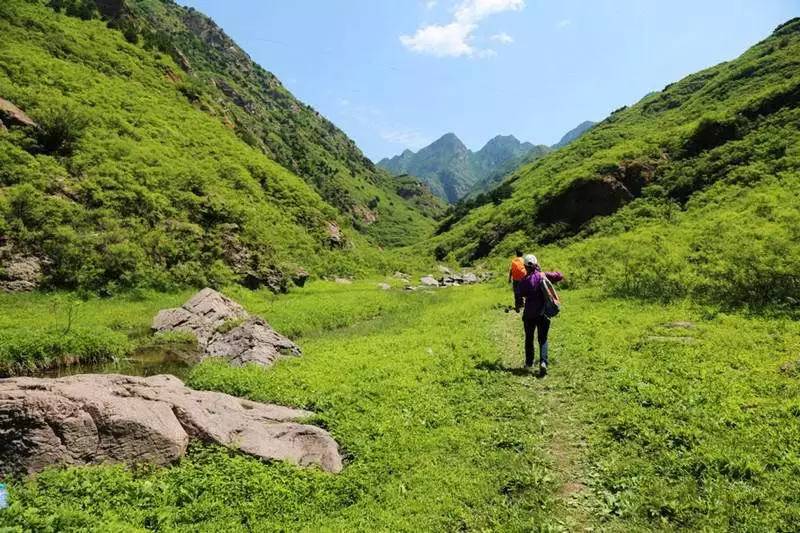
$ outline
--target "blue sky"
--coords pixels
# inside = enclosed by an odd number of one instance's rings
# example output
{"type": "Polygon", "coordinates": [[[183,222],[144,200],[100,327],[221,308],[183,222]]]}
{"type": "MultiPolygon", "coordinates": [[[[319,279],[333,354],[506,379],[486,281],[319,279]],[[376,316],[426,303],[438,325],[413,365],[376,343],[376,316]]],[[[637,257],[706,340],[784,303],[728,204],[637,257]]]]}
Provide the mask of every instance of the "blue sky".
{"type": "Polygon", "coordinates": [[[318,110],[351,136],[368,156],[374,160],[401,152],[405,148],[417,149],[452,131],[474,150],[497,134],[513,134],[522,140],[553,145],[562,134],[584,120],[601,120],[617,107],[634,103],[642,96],[697,70],[734,58],[789,18],[800,15],[800,0],[358,0],[180,0],[208,14],[262,66],[276,74],[295,95],[318,110]]]}

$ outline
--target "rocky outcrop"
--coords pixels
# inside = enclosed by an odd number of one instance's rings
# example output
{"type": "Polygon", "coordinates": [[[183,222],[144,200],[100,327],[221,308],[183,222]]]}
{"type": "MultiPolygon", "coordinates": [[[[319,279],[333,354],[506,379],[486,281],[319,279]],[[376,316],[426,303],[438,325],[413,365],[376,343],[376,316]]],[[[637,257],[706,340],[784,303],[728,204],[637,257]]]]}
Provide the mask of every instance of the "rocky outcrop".
{"type": "Polygon", "coordinates": [[[338,224],[334,222],[327,222],[327,240],[329,245],[334,248],[340,248],[344,246],[345,242],[344,237],[338,224]]]}
{"type": "Polygon", "coordinates": [[[596,216],[610,215],[629,202],[642,194],[642,189],[654,181],[659,165],[668,160],[666,154],[662,154],[660,159],[639,160],[635,159],[624,160],[603,175],[592,179],[576,180],[554,196],[545,198],[537,214],[538,221],[548,224],[565,223],[574,231],[596,216]]]}
{"type": "Polygon", "coordinates": [[[35,256],[16,253],[13,252],[9,246],[4,247],[0,247],[0,290],[8,292],[23,292],[35,290],[40,285],[42,278],[42,269],[43,265],[42,260],[35,256]]]}
{"type": "Polygon", "coordinates": [[[634,198],[633,194],[617,179],[611,176],[605,176],[599,179],[577,180],[573,182],[565,189],[553,197],[546,199],[537,213],[537,218],[539,222],[550,224],[564,223],[575,229],[596,216],[603,216],[611,214],[634,198]]]}
{"type": "MultiPolygon", "coordinates": [[[[478,275],[472,272],[454,273],[448,269],[449,274],[444,275],[438,279],[431,275],[423,276],[420,281],[422,287],[447,287],[474,284],[484,282],[492,277],[487,273],[482,273],[478,275]]],[[[408,290],[415,290],[416,288],[409,285],[405,287],[408,290]]],[[[446,272],[441,267],[439,271],[446,272]]]]}
{"type": "Polygon", "coordinates": [[[36,122],[10,101],[0,98],[0,120],[6,127],[38,127],[36,122]]]}
{"type": "Polygon", "coordinates": [[[292,280],[295,285],[302,288],[310,277],[310,273],[304,269],[302,267],[296,271],[292,277],[292,280]]]}
{"type": "Polygon", "coordinates": [[[252,316],[237,303],[213,289],[207,288],[199,292],[180,308],[162,310],[155,317],[151,327],[155,332],[181,331],[193,334],[206,356],[222,357],[235,367],[251,363],[269,366],[277,359],[285,355],[301,355],[301,350],[287,338],[274,331],[267,322],[258,317],[252,316]]]}
{"type": "Polygon", "coordinates": [[[80,375],[57,379],[15,378],[0,381],[0,472],[5,475],[34,473],[52,465],[78,465],[108,463],[146,463],[165,465],[174,462],[185,454],[189,442],[193,439],[233,447],[246,454],[266,460],[284,460],[302,466],[316,465],[330,472],[340,472],[343,464],[336,443],[324,429],[297,422],[312,416],[311,412],[245,400],[217,392],[194,391],[172,376],[161,375],[146,378],[108,374],[104,375],[80,375]]]}

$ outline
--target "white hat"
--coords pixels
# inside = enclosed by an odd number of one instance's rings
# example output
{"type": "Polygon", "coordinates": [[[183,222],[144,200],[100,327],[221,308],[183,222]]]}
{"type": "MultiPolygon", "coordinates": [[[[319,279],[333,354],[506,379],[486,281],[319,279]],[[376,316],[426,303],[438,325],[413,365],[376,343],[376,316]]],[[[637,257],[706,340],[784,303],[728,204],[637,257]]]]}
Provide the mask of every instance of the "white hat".
{"type": "Polygon", "coordinates": [[[529,254],[524,256],[523,260],[525,265],[528,266],[534,266],[538,265],[538,261],[535,255],[529,254]]]}

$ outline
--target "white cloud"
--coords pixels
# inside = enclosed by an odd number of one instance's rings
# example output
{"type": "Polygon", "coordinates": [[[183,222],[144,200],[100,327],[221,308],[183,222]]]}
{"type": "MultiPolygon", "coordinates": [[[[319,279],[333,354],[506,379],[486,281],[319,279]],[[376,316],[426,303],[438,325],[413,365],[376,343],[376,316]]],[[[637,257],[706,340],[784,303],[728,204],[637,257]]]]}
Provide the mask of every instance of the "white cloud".
{"type": "Polygon", "coordinates": [[[490,36],[491,40],[503,44],[510,44],[514,42],[513,37],[508,34],[504,32],[503,32],[490,36]]]}
{"type": "Polygon", "coordinates": [[[431,25],[420,28],[413,36],[402,35],[399,40],[407,49],[420,53],[425,53],[440,57],[452,56],[473,55],[474,49],[468,42],[471,32],[477,27],[472,24],[465,25],[458,22],[453,22],[446,25],[431,25]]]}
{"type": "Polygon", "coordinates": [[[416,130],[388,129],[380,131],[380,137],[384,140],[393,144],[397,144],[410,149],[415,150],[426,146],[432,142],[429,137],[416,130]]]}
{"type": "Polygon", "coordinates": [[[560,20],[556,25],[556,28],[560,30],[566,28],[572,24],[572,20],[570,19],[562,19],[564,20],[560,20]]]}
{"type": "MultiPolygon", "coordinates": [[[[455,9],[453,21],[447,24],[432,24],[419,28],[414,35],[400,35],[400,41],[405,47],[414,52],[428,54],[440,57],[455,57],[466,56],[489,57],[494,56],[494,51],[476,49],[471,43],[472,36],[481,21],[492,15],[509,11],[518,11],[524,8],[524,0],[463,0],[455,9]]],[[[507,34],[497,34],[504,35],[510,39],[507,34]]]]}
{"type": "Polygon", "coordinates": [[[470,22],[475,23],[491,15],[507,11],[520,11],[524,6],[524,0],[466,0],[460,4],[456,10],[455,17],[457,21],[470,22]]]}
{"type": "Polygon", "coordinates": [[[425,7],[427,10],[431,10],[435,8],[438,2],[436,1],[438,0],[429,0],[425,2],[425,7]]]}

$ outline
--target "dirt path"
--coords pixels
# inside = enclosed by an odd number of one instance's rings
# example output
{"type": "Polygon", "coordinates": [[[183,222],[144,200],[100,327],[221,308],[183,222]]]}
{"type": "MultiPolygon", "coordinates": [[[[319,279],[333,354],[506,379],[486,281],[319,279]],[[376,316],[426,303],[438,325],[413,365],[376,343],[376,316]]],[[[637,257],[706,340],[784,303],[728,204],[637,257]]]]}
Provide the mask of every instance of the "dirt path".
{"type": "MultiPolygon", "coordinates": [[[[555,493],[556,503],[556,517],[569,532],[593,531],[596,527],[591,511],[593,495],[588,485],[586,469],[583,459],[587,444],[582,435],[582,424],[569,397],[572,386],[567,362],[558,361],[562,347],[551,341],[551,370],[547,378],[541,379],[534,373],[512,372],[515,380],[523,387],[537,389],[539,398],[545,407],[543,430],[548,434],[548,448],[557,485],[555,493]]],[[[499,321],[496,333],[498,345],[502,347],[504,368],[516,370],[522,368],[524,359],[522,351],[522,329],[519,317],[513,313],[499,321]]]]}

